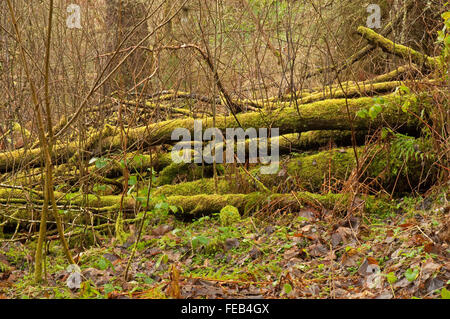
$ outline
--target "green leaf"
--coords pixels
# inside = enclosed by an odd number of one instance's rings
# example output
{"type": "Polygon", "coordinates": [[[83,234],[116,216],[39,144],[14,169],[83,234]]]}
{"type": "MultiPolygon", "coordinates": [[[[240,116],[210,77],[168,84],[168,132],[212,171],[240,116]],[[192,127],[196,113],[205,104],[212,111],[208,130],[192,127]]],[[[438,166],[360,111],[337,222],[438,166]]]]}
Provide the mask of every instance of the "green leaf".
{"type": "Polygon", "coordinates": [[[373,105],[369,110],[369,115],[372,120],[374,120],[376,118],[377,114],[373,105]]]}
{"type": "Polygon", "coordinates": [[[369,116],[370,116],[372,120],[376,118],[378,114],[382,111],[382,106],[378,103],[374,105],[369,109],[369,116]]]}
{"type": "Polygon", "coordinates": [[[356,114],[358,117],[363,118],[363,119],[367,117],[368,113],[367,114],[367,110],[361,109],[363,110],[359,110],[356,114]]]}
{"type": "Polygon", "coordinates": [[[132,185],[132,188],[131,186],[127,192],[128,197],[129,196],[133,190],[135,186],[136,185],[132,185]]]}
{"type": "Polygon", "coordinates": [[[394,272],[391,272],[386,275],[387,279],[387,281],[391,284],[395,284],[393,283],[397,282],[398,278],[396,276],[394,272]]]}
{"type": "Polygon", "coordinates": [[[444,287],[443,289],[442,287],[441,294],[442,299],[450,299],[450,291],[448,290],[444,287]]]}
{"type": "Polygon", "coordinates": [[[192,246],[194,249],[201,246],[201,245],[206,246],[209,242],[209,238],[208,238],[204,236],[197,236],[192,239],[192,246]]]}
{"type": "Polygon", "coordinates": [[[146,204],[147,198],[148,197],[136,197],[136,200],[140,202],[142,204],[146,204]]]}
{"type": "Polygon", "coordinates": [[[155,205],[155,209],[160,210],[162,210],[167,212],[169,208],[169,204],[165,201],[162,201],[160,202],[155,205]]]}
{"type": "Polygon", "coordinates": [[[95,161],[95,166],[100,169],[104,167],[108,164],[108,160],[104,158],[99,158],[99,159],[95,161]]]}
{"type": "Polygon", "coordinates": [[[284,286],[284,292],[285,294],[289,294],[292,290],[292,286],[288,283],[287,282],[284,286]]]}
{"type": "Polygon", "coordinates": [[[382,110],[382,106],[379,104],[375,104],[373,107],[374,109],[377,113],[378,115],[382,110]]]}
{"type": "Polygon", "coordinates": [[[419,269],[418,268],[412,269],[410,268],[406,270],[404,274],[408,281],[412,282],[413,281],[417,278],[419,273],[419,269]]]}
{"type": "Polygon", "coordinates": [[[138,184],[137,183],[137,176],[133,175],[132,174],[129,178],[128,183],[130,186],[138,184]]]}
{"type": "Polygon", "coordinates": [[[134,161],[140,165],[142,165],[144,161],[145,157],[142,155],[137,155],[134,157],[134,161]]]}
{"type": "Polygon", "coordinates": [[[448,12],[444,12],[442,15],[442,17],[445,21],[446,20],[450,19],[450,11],[446,11],[448,12]]]}
{"type": "Polygon", "coordinates": [[[176,213],[178,210],[177,206],[171,205],[170,204],[169,209],[174,213],[176,213]]]}
{"type": "Polygon", "coordinates": [[[167,264],[168,260],[168,256],[166,254],[162,254],[164,255],[161,255],[158,259],[157,263],[155,265],[155,269],[158,269],[161,264],[167,264]]]}
{"type": "Polygon", "coordinates": [[[111,262],[108,260],[102,257],[97,263],[97,268],[101,270],[105,270],[110,266],[111,262]]]}

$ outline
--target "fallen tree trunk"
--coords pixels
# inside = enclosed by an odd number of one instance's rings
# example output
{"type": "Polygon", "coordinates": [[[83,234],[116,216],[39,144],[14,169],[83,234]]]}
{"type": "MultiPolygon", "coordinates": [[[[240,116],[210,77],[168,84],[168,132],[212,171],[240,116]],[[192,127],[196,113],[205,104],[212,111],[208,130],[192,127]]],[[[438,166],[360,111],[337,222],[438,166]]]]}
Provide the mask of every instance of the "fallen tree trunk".
{"type": "MultiPolygon", "coordinates": [[[[204,194],[191,196],[170,196],[165,200],[169,204],[179,208],[175,214],[176,218],[190,218],[217,213],[227,205],[232,205],[238,208],[240,213],[245,216],[264,210],[274,211],[278,209],[289,210],[296,213],[305,206],[311,206],[318,210],[332,210],[338,213],[347,211],[350,195],[329,193],[324,195],[306,192],[294,192],[287,194],[271,194],[255,192],[247,194],[222,194],[208,195],[204,194]]],[[[81,207],[101,215],[111,213],[116,213],[120,204],[121,196],[106,196],[96,197],[90,194],[88,203],[75,199],[83,197],[79,194],[70,194],[63,199],[59,199],[59,204],[74,209],[81,207]],[[69,195],[74,199],[68,199],[69,195]]],[[[30,211],[20,206],[28,202],[19,194],[7,194],[8,200],[3,199],[5,192],[0,192],[0,204],[7,204],[7,209],[0,213],[4,221],[4,226],[10,223],[14,225],[21,222],[26,222],[31,219],[30,211]]],[[[389,204],[381,200],[377,200],[370,196],[366,196],[357,205],[359,209],[368,213],[379,212],[380,206],[389,204]]],[[[125,212],[134,212],[138,203],[134,198],[125,197],[123,207],[125,212]]],[[[80,214],[68,210],[60,216],[67,222],[71,222],[80,214]]],[[[154,209],[157,204],[161,202],[160,199],[153,198],[149,204],[148,210],[154,209]]],[[[39,209],[43,199],[32,198],[32,202],[36,209],[39,209]]]]}
{"type": "Polygon", "coordinates": [[[123,100],[113,99],[115,102],[146,109],[150,109],[155,110],[157,109],[168,110],[169,112],[181,114],[187,116],[191,116],[192,112],[189,110],[181,108],[174,107],[167,105],[159,103],[155,103],[150,101],[145,101],[127,100],[123,100]]]}
{"type": "MultiPolygon", "coordinates": [[[[366,131],[370,128],[383,127],[386,123],[392,127],[400,127],[400,131],[407,132],[415,132],[417,128],[417,121],[400,110],[404,97],[393,95],[385,96],[386,103],[382,115],[371,121],[357,117],[356,113],[360,110],[369,108],[374,103],[372,98],[342,99],[328,100],[302,105],[298,112],[296,108],[284,108],[273,110],[246,113],[237,115],[238,123],[234,116],[221,116],[216,118],[216,127],[224,132],[228,128],[239,128],[239,123],[244,130],[251,128],[279,128],[279,134],[285,134],[319,130],[348,130],[352,123],[355,130],[366,131]],[[350,120],[347,114],[347,104],[350,114],[350,120]]],[[[188,130],[192,136],[194,132],[194,118],[163,121],[146,126],[128,130],[128,145],[133,145],[136,149],[137,145],[147,146],[176,143],[171,138],[172,132],[178,128],[183,128],[188,130]]],[[[86,149],[82,152],[91,152],[93,156],[101,156],[104,152],[112,150],[119,150],[121,146],[119,130],[106,124],[102,131],[93,133],[86,144],[86,149]]],[[[23,167],[27,165],[39,166],[40,149],[27,150],[20,150],[0,153],[0,172],[7,172],[19,167],[23,167]]],[[[57,159],[63,157],[67,158],[79,153],[78,142],[72,142],[67,144],[59,143],[55,145],[53,155],[57,159]]],[[[202,132],[212,127],[213,119],[209,117],[202,120],[202,132]]],[[[422,98],[417,98],[416,104],[411,106],[411,111],[417,111],[422,102],[422,98]]]]}
{"type": "MultiPolygon", "coordinates": [[[[330,72],[334,71],[337,75],[338,74],[361,59],[374,50],[376,46],[372,44],[368,44],[361,49],[341,64],[337,65],[332,65],[331,67],[321,68],[311,71],[306,75],[306,79],[316,76],[325,72],[330,72]]],[[[390,33],[397,28],[397,26],[402,20],[404,16],[404,12],[408,12],[414,5],[416,1],[410,0],[405,3],[403,10],[399,11],[393,20],[386,24],[381,31],[380,34],[385,37],[390,33]]]]}
{"type": "Polygon", "coordinates": [[[345,94],[333,94],[336,90],[341,90],[341,84],[345,90],[349,90],[346,97],[359,96],[363,96],[371,94],[386,92],[400,85],[400,82],[396,82],[393,80],[398,80],[405,74],[409,72],[416,72],[417,67],[413,64],[408,64],[399,67],[387,73],[377,76],[372,79],[364,81],[349,81],[338,84],[334,84],[330,86],[316,87],[307,92],[296,92],[295,96],[291,93],[278,97],[271,97],[266,99],[254,100],[247,99],[245,100],[240,100],[236,102],[245,105],[249,105],[261,108],[271,104],[271,102],[284,101],[293,101],[302,104],[320,100],[327,98],[334,98],[345,97],[345,94]],[[385,82],[385,86],[381,84],[385,82]],[[331,94],[327,91],[331,90],[331,94]]]}
{"type": "MultiPolygon", "coordinates": [[[[385,93],[389,92],[393,92],[399,86],[403,85],[403,82],[395,81],[389,82],[375,83],[363,84],[365,83],[348,86],[343,85],[344,91],[340,88],[335,88],[330,91],[314,93],[307,96],[299,99],[297,102],[301,104],[309,103],[321,100],[330,99],[343,98],[347,97],[348,98],[367,96],[385,93]]],[[[284,104],[289,103],[285,102],[284,104]]]]}
{"type": "MultiPolygon", "coordinates": [[[[275,193],[283,193],[300,189],[314,192],[334,190],[338,192],[357,166],[352,148],[345,149],[334,149],[313,154],[304,154],[286,158],[280,162],[278,172],[265,175],[259,174],[259,166],[250,170],[251,175],[256,177],[261,183],[275,193]]],[[[425,159],[417,159],[413,157],[407,159],[399,158],[397,154],[391,154],[388,150],[375,145],[372,149],[367,150],[363,147],[357,148],[359,159],[366,159],[362,164],[362,173],[360,177],[360,181],[370,185],[374,191],[382,188],[399,192],[409,191],[421,184],[425,186],[431,183],[424,178],[432,168],[432,161],[425,159]]],[[[214,179],[203,178],[199,180],[178,184],[161,186],[154,191],[153,196],[163,195],[168,196],[180,195],[189,196],[204,194],[212,194],[216,192],[214,179]]],[[[233,193],[246,193],[260,190],[260,185],[243,172],[241,174],[227,175],[220,177],[217,184],[217,192],[222,194],[233,193]]],[[[417,145],[418,150],[423,147],[418,140],[417,145]]],[[[164,176],[165,182],[169,179],[164,176]]]]}
{"type": "MultiPolygon", "coordinates": [[[[16,170],[27,166],[32,167],[40,166],[41,151],[39,147],[32,149],[21,149],[8,152],[0,152],[0,173],[16,170]]],[[[79,144],[77,140],[69,143],[59,142],[54,145],[52,151],[52,162],[57,163],[63,157],[67,158],[71,157],[79,152],[79,144]]],[[[116,133],[115,128],[106,124],[102,129],[95,132],[91,132],[89,137],[86,142],[86,151],[95,150],[100,143],[101,139],[116,133]]]]}
{"type": "Polygon", "coordinates": [[[419,52],[413,49],[400,44],[395,43],[372,30],[372,29],[363,26],[359,26],[357,31],[361,36],[371,43],[379,47],[384,51],[388,53],[393,54],[406,60],[414,63],[420,66],[424,65],[427,69],[433,69],[437,68],[440,64],[439,59],[435,57],[431,57],[425,54],[419,52]]]}
{"type": "MultiPolygon", "coordinates": [[[[371,128],[381,127],[387,123],[392,126],[400,126],[405,131],[414,132],[418,126],[416,120],[401,111],[400,107],[405,98],[397,95],[384,96],[386,103],[382,115],[371,121],[357,117],[356,114],[359,110],[368,108],[374,104],[373,98],[343,99],[328,100],[302,105],[298,112],[296,108],[286,108],[263,112],[251,112],[237,115],[238,123],[233,116],[217,116],[215,127],[224,132],[228,128],[241,128],[245,130],[249,128],[279,128],[279,134],[285,134],[317,130],[348,130],[351,121],[355,130],[367,130],[371,128]],[[347,105],[350,113],[350,120],[347,114],[347,105]]],[[[194,119],[178,119],[156,123],[148,126],[129,130],[128,141],[130,145],[142,142],[144,146],[148,146],[160,144],[169,144],[177,142],[171,139],[172,132],[178,128],[186,129],[192,136],[194,132],[194,119]]],[[[118,135],[104,139],[104,149],[118,148],[120,144],[120,137],[118,135]]],[[[202,132],[213,126],[213,118],[204,118],[202,122],[202,132]]],[[[411,106],[411,111],[417,111],[423,100],[418,96],[416,104],[411,106]]]]}
{"type": "MultiPolygon", "coordinates": [[[[178,180],[184,180],[191,181],[201,177],[211,177],[213,173],[211,165],[193,165],[190,163],[173,163],[170,152],[172,148],[169,148],[167,153],[155,152],[151,155],[136,153],[130,153],[126,155],[127,168],[131,174],[137,173],[144,174],[152,167],[157,172],[159,172],[158,185],[170,184],[178,180]]],[[[299,134],[287,134],[279,136],[279,150],[280,154],[285,154],[334,146],[339,147],[351,145],[351,131],[338,131],[310,131],[299,134]]],[[[88,169],[88,178],[91,173],[95,180],[101,182],[103,177],[103,183],[118,186],[118,181],[107,179],[116,178],[122,175],[123,171],[123,167],[117,159],[121,159],[120,154],[112,154],[106,158],[105,167],[98,168],[93,163],[88,169]]],[[[2,183],[13,185],[41,185],[41,169],[36,168],[24,172],[20,172],[13,174],[4,175],[2,179],[2,183]]],[[[55,178],[62,184],[68,184],[73,185],[79,181],[79,170],[75,164],[61,164],[55,168],[55,178]]],[[[364,144],[367,132],[363,131],[357,131],[355,135],[358,145],[364,144]]],[[[248,159],[250,140],[246,139],[245,144],[245,153],[248,159]]],[[[267,142],[269,150],[274,139],[275,138],[269,138],[267,142]]],[[[185,142],[193,148],[196,142],[185,142]]],[[[218,170],[223,171],[223,166],[218,165],[218,170]]],[[[234,146],[236,152],[238,146],[238,142],[234,146]]],[[[194,150],[191,157],[195,156],[194,150]]],[[[227,148],[223,145],[223,151],[227,148]]]]}

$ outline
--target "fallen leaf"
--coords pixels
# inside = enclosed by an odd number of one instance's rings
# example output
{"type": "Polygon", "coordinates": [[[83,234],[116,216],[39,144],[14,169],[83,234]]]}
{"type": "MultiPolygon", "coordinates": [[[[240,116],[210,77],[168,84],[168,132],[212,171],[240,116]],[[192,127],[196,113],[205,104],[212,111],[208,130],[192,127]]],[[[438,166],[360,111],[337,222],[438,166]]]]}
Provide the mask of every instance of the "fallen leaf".
{"type": "Polygon", "coordinates": [[[421,275],[421,279],[423,280],[427,280],[430,276],[441,268],[441,265],[434,263],[432,259],[428,259],[426,263],[423,265],[421,275]]]}
{"type": "Polygon", "coordinates": [[[327,247],[321,244],[314,244],[310,246],[309,245],[308,250],[309,254],[314,257],[322,257],[326,255],[327,255],[328,251],[327,247]]]}

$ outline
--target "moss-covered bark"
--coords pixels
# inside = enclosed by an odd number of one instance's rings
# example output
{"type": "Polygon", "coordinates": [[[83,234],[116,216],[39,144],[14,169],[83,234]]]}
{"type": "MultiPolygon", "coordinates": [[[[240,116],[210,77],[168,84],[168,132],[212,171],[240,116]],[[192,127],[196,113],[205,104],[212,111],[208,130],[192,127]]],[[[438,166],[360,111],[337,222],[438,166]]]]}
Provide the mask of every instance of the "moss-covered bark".
{"type": "MultiPolygon", "coordinates": [[[[259,167],[253,168],[250,172],[255,176],[267,187],[276,193],[288,192],[293,190],[302,189],[314,192],[327,189],[329,184],[333,190],[338,190],[349,177],[356,166],[353,148],[334,149],[313,154],[306,154],[287,157],[280,162],[279,170],[276,174],[264,175],[259,174],[259,167]]],[[[369,160],[361,162],[363,170],[360,180],[368,183],[374,181],[374,189],[379,186],[392,190],[395,186],[396,191],[409,191],[420,183],[432,166],[432,160],[410,157],[407,162],[396,153],[380,147],[374,147],[369,151],[365,151],[364,147],[359,147],[357,150],[360,160],[365,158],[369,160]]],[[[156,189],[154,195],[163,195],[167,196],[182,195],[189,196],[215,193],[214,179],[204,179],[173,185],[165,185],[156,189]]],[[[246,193],[259,190],[253,179],[242,173],[231,176],[226,175],[219,178],[217,186],[217,192],[222,194],[233,193],[246,193]]]]}
{"type": "Polygon", "coordinates": [[[325,90],[325,92],[320,92],[308,95],[298,100],[299,104],[304,104],[326,99],[341,98],[351,98],[359,96],[369,96],[375,94],[379,94],[394,91],[398,87],[402,85],[402,83],[398,81],[390,81],[392,82],[372,83],[360,83],[353,85],[349,83],[343,85],[344,91],[340,87],[329,90],[325,90]]]}
{"type": "Polygon", "coordinates": [[[147,101],[141,102],[133,100],[121,100],[120,103],[135,106],[146,109],[150,109],[155,110],[159,108],[160,109],[169,111],[169,112],[181,114],[187,116],[191,116],[192,112],[186,109],[175,107],[173,107],[169,105],[147,101]]]}
{"type": "MultiPolygon", "coordinates": [[[[350,122],[347,112],[347,103],[354,129],[362,131],[372,128],[382,126],[387,123],[392,126],[401,126],[404,131],[415,131],[417,127],[416,120],[401,111],[400,107],[403,97],[391,95],[385,97],[386,104],[382,115],[371,121],[357,117],[356,112],[362,109],[367,109],[374,103],[372,98],[340,99],[326,100],[303,105],[299,108],[299,112],[293,107],[279,108],[275,110],[268,110],[257,112],[251,112],[237,115],[238,123],[232,115],[227,117],[221,116],[216,118],[216,127],[223,131],[227,128],[238,128],[240,124],[244,130],[250,128],[279,128],[281,134],[285,134],[318,130],[349,130],[350,122]]],[[[171,140],[171,134],[175,128],[186,128],[193,136],[194,126],[194,119],[189,118],[165,121],[129,130],[128,139],[128,145],[139,145],[141,141],[144,146],[176,142],[171,140]]],[[[93,151],[98,156],[107,151],[120,149],[120,137],[119,130],[107,125],[99,132],[93,133],[86,144],[86,151],[93,151]]],[[[20,150],[0,153],[0,172],[10,171],[18,167],[22,167],[28,164],[35,166],[39,165],[40,149],[27,150],[20,150]]],[[[53,154],[57,158],[68,158],[78,153],[78,142],[73,142],[66,144],[60,143],[55,146],[53,154]]],[[[212,127],[213,122],[212,118],[205,118],[202,122],[202,131],[212,127]]],[[[417,104],[410,107],[412,111],[416,110],[421,101],[418,97],[417,104]]]]}
{"type": "MultiPolygon", "coordinates": [[[[402,124],[404,129],[414,131],[417,124],[415,119],[402,112],[400,108],[403,98],[398,96],[390,95],[385,97],[386,103],[382,116],[377,117],[373,122],[356,116],[357,111],[370,107],[374,103],[372,98],[341,99],[326,100],[300,106],[299,113],[296,108],[283,108],[271,111],[251,112],[237,115],[238,123],[233,116],[223,117],[219,115],[216,119],[216,127],[221,130],[228,128],[238,128],[240,123],[243,129],[254,128],[279,128],[280,134],[284,134],[317,130],[349,130],[350,122],[346,109],[348,104],[351,120],[356,130],[366,130],[370,127],[379,127],[386,123],[395,126],[402,124]]],[[[148,127],[130,129],[128,139],[130,145],[139,141],[144,142],[144,145],[152,145],[164,143],[175,143],[171,139],[171,135],[174,129],[179,128],[187,129],[193,136],[194,126],[194,119],[178,119],[153,124],[148,127]]],[[[117,147],[121,144],[119,136],[115,136],[105,139],[105,147],[117,147]]],[[[205,118],[202,122],[202,131],[212,127],[213,118],[205,118]]],[[[417,104],[412,106],[410,110],[415,110],[422,101],[418,97],[417,104]]]]}
{"type": "Polygon", "coordinates": [[[360,26],[357,30],[358,34],[359,34],[371,43],[379,47],[384,51],[388,53],[394,54],[408,61],[411,61],[421,66],[423,65],[430,69],[435,68],[439,66],[439,58],[430,57],[413,49],[400,44],[395,43],[372,30],[366,27],[360,26]]]}
{"type": "MultiPolygon", "coordinates": [[[[35,167],[40,166],[41,148],[35,148],[33,149],[21,149],[8,152],[0,152],[0,172],[3,173],[27,166],[35,167]]],[[[69,158],[78,153],[79,147],[77,140],[69,143],[61,142],[56,143],[53,147],[52,154],[54,163],[58,163],[62,158],[69,158]]],[[[115,128],[106,124],[103,129],[96,131],[91,131],[85,145],[87,150],[92,150],[96,149],[97,145],[101,144],[101,140],[106,137],[116,133],[115,128]]]]}
{"type": "MultiPolygon", "coordinates": [[[[289,209],[294,212],[300,210],[302,206],[313,205],[316,207],[319,205],[328,210],[334,210],[337,212],[345,211],[348,204],[349,194],[336,194],[332,193],[324,194],[318,194],[306,192],[296,192],[294,197],[293,193],[285,194],[271,194],[255,192],[247,194],[204,194],[188,196],[176,195],[168,196],[166,200],[168,204],[177,206],[179,209],[175,215],[180,218],[190,218],[202,215],[210,215],[215,213],[219,213],[222,208],[228,205],[235,206],[243,216],[248,215],[265,208],[269,208],[272,210],[279,208],[289,209]]],[[[116,212],[120,202],[121,196],[104,196],[98,197],[89,195],[89,203],[84,203],[79,199],[83,196],[79,194],[69,194],[60,198],[59,203],[75,209],[80,206],[89,207],[100,214],[105,214],[109,212],[116,212]]],[[[31,218],[29,211],[14,205],[23,203],[27,200],[20,194],[11,191],[5,196],[9,198],[10,208],[1,214],[6,220],[13,224],[20,222],[24,223],[31,218]]],[[[136,202],[131,196],[124,199],[124,212],[134,212],[136,202]]],[[[369,213],[376,210],[379,205],[374,205],[375,198],[367,196],[365,201],[371,205],[366,205],[367,211],[369,213]]],[[[66,222],[72,221],[77,213],[68,211],[60,215],[66,222]]],[[[161,200],[154,197],[149,204],[148,210],[153,209],[161,200]]],[[[36,206],[42,205],[42,200],[34,197],[32,200],[36,206]]],[[[5,199],[0,195],[0,202],[4,203],[5,199]]],[[[3,191],[2,195],[6,195],[3,191]]]]}

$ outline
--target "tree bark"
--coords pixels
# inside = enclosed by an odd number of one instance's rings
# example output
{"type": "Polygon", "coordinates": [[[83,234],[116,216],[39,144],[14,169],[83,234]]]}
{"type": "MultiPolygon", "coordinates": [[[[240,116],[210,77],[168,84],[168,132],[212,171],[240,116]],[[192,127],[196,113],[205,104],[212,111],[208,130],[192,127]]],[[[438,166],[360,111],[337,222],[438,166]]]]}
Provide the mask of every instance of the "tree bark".
{"type": "Polygon", "coordinates": [[[436,69],[439,65],[439,59],[419,52],[413,49],[400,44],[395,43],[372,30],[363,26],[359,26],[357,31],[361,36],[374,45],[378,46],[385,52],[393,54],[406,60],[414,63],[420,66],[424,66],[429,69],[436,69]]]}

